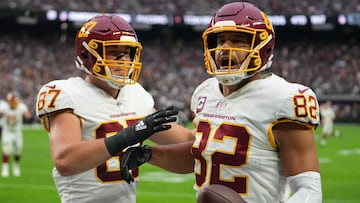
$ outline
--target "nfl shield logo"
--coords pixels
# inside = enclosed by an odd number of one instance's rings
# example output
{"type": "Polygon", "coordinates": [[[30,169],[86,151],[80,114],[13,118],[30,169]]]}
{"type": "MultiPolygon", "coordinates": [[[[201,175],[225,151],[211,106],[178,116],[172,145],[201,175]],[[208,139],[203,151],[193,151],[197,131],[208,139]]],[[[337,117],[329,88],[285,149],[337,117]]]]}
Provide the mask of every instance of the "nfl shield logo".
{"type": "Polygon", "coordinates": [[[222,111],[225,110],[228,104],[227,103],[225,100],[220,100],[217,104],[216,106],[218,110],[222,111]]]}

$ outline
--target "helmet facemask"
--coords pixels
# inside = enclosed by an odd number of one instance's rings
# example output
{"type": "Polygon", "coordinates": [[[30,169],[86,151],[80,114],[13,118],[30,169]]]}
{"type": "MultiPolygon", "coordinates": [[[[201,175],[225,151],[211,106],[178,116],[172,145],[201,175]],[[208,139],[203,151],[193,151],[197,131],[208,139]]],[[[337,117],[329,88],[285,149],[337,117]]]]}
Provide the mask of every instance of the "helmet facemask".
{"type": "MultiPolygon", "coordinates": [[[[209,74],[213,75],[224,85],[233,85],[241,82],[245,79],[252,77],[255,74],[270,67],[273,55],[275,40],[275,33],[272,25],[266,14],[254,5],[247,2],[233,2],[225,5],[218,10],[213,16],[209,24],[209,27],[204,31],[203,36],[205,65],[209,74]],[[237,55],[229,56],[227,68],[222,67],[220,72],[213,54],[217,48],[217,35],[224,32],[242,33],[249,36],[249,46],[245,46],[247,42],[238,41],[238,45],[227,44],[233,48],[228,50],[231,53],[239,53],[239,58],[241,65],[235,67],[233,61],[230,61],[237,55]],[[243,53],[247,54],[244,60],[243,53]],[[240,50],[234,48],[245,48],[240,50]]],[[[222,62],[222,66],[225,66],[226,62],[222,62]]],[[[222,46],[220,40],[219,47],[222,46]]]]}
{"type": "Polygon", "coordinates": [[[267,38],[269,38],[268,33],[264,30],[258,30],[242,26],[230,26],[223,25],[219,26],[214,26],[206,30],[203,35],[204,45],[204,51],[205,63],[207,70],[209,74],[214,76],[218,79],[221,84],[226,85],[233,85],[239,83],[245,79],[251,77],[257,72],[263,69],[260,55],[260,51],[262,47],[266,44],[267,38]],[[249,48],[224,47],[217,47],[216,38],[218,34],[224,32],[242,33],[247,36],[249,40],[249,48]],[[216,60],[216,52],[228,52],[228,57],[224,60],[216,60]],[[239,51],[246,53],[246,57],[242,62],[237,59],[236,55],[239,51]]]}
{"type": "Polygon", "coordinates": [[[85,48],[92,56],[96,60],[92,68],[92,75],[108,83],[112,87],[118,89],[125,85],[129,84],[133,84],[137,81],[140,74],[142,65],[139,61],[142,47],[139,42],[122,42],[117,40],[109,41],[92,40],[87,44],[84,40],[83,45],[85,48]],[[121,60],[120,61],[121,57],[117,59],[111,58],[107,58],[106,53],[109,48],[115,46],[125,46],[130,47],[130,61],[121,60]],[[115,74],[111,72],[110,66],[113,69],[121,70],[121,75],[115,74]]]}

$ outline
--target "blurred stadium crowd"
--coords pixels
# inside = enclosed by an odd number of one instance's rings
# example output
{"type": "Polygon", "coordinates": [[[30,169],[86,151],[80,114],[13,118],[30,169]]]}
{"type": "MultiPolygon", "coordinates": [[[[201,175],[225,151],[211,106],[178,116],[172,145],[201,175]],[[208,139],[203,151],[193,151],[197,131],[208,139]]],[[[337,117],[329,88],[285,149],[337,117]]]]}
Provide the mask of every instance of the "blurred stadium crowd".
{"type": "MultiPolygon", "coordinates": [[[[324,40],[308,40],[302,37],[297,40],[277,40],[274,61],[271,69],[276,73],[285,77],[290,81],[302,83],[312,87],[318,95],[339,94],[360,95],[360,38],[354,35],[346,38],[331,37],[324,40]]],[[[53,79],[61,79],[81,73],[75,68],[72,36],[67,36],[68,40],[63,40],[61,33],[48,35],[36,36],[26,33],[0,34],[0,100],[11,90],[18,91],[23,99],[30,107],[35,108],[35,100],[36,94],[41,85],[53,79]]],[[[142,58],[143,67],[139,81],[155,97],[158,108],[167,105],[174,105],[181,108],[186,118],[191,119],[189,108],[191,96],[195,86],[208,77],[204,66],[201,36],[196,37],[176,38],[164,41],[162,37],[144,38],[138,32],[140,40],[144,47],[142,58]]],[[[98,0],[76,1],[72,0],[60,1],[36,0],[38,1],[22,0],[9,1],[5,0],[0,2],[0,7],[30,7],[42,9],[47,9],[51,8],[96,11],[119,12],[131,10],[135,12],[152,13],[180,12],[201,14],[217,8],[226,1],[216,1],[208,0],[190,1],[138,0],[110,0],[103,4],[98,0]]],[[[320,13],[345,11],[349,12],[360,11],[360,0],[325,0],[313,2],[309,0],[301,1],[258,0],[253,2],[264,7],[269,14],[303,13],[320,13]]],[[[344,121],[360,120],[360,102],[337,102],[337,119],[344,121]]]]}
{"type": "MultiPolygon", "coordinates": [[[[46,10],[50,9],[65,10],[91,11],[102,12],[124,12],[154,14],[195,14],[199,15],[213,13],[223,4],[233,1],[234,0],[197,0],[195,1],[189,0],[174,1],[162,0],[84,0],[80,1],[76,0],[2,0],[0,3],[0,7],[21,8],[36,10],[46,10]]],[[[250,0],[248,1],[254,3],[257,5],[269,15],[278,14],[310,14],[327,14],[356,12],[360,11],[360,0],[322,0],[318,1],[306,0],[301,1],[285,0],[250,0]]]]}
{"type": "MultiPolygon", "coordinates": [[[[281,44],[276,48],[273,66],[273,71],[285,77],[291,81],[309,85],[314,89],[317,94],[360,94],[360,48],[358,39],[354,38],[354,40],[325,42],[309,42],[305,41],[281,44]]],[[[34,107],[35,95],[41,84],[54,79],[59,79],[78,74],[74,64],[73,47],[70,43],[62,43],[53,38],[46,39],[40,38],[27,38],[23,36],[9,35],[0,37],[0,65],[1,75],[0,82],[2,99],[9,90],[16,90],[21,94],[27,104],[34,107]]],[[[142,56],[143,67],[140,81],[154,96],[160,106],[172,104],[179,107],[188,113],[191,95],[194,87],[208,76],[203,65],[201,40],[188,41],[179,40],[171,44],[163,44],[160,38],[156,40],[143,42],[144,48],[142,56]]],[[[347,108],[346,113],[353,113],[353,110],[347,108]]]]}

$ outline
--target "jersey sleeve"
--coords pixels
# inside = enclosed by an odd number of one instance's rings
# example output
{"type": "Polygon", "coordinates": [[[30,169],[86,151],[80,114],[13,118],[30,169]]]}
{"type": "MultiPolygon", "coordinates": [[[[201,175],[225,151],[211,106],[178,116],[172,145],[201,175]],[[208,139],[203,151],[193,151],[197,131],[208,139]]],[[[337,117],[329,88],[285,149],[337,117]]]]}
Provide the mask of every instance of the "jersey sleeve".
{"type": "Polygon", "coordinates": [[[284,119],[308,125],[317,127],[320,121],[319,110],[319,106],[317,98],[314,92],[309,88],[305,86],[299,85],[291,88],[281,104],[276,116],[278,120],[284,120],[284,119]]]}
{"type": "Polygon", "coordinates": [[[203,108],[206,101],[206,96],[202,96],[198,94],[201,92],[206,92],[205,95],[208,94],[213,94],[213,92],[208,92],[207,89],[211,88],[214,82],[215,78],[209,78],[201,83],[200,85],[196,87],[192,95],[191,100],[190,108],[192,112],[197,113],[203,108]]]}
{"type": "Polygon", "coordinates": [[[61,85],[62,84],[55,81],[44,85],[39,91],[37,96],[36,107],[36,113],[39,118],[40,118],[45,115],[48,114],[65,109],[74,109],[74,104],[73,100],[68,91],[68,90],[61,85]]]}

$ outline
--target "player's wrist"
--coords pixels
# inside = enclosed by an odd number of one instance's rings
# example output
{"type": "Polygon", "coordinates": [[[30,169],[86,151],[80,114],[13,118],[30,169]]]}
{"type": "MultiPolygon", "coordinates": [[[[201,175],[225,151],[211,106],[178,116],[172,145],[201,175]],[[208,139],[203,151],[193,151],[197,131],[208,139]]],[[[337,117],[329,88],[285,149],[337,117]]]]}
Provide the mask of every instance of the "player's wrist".
{"type": "Polygon", "coordinates": [[[111,154],[113,156],[118,154],[119,153],[124,149],[129,146],[135,144],[136,142],[134,139],[132,142],[131,138],[134,138],[133,131],[131,128],[125,128],[120,132],[115,135],[105,138],[104,141],[106,147],[110,155],[111,154]]]}

